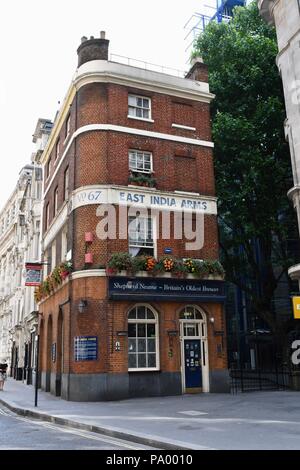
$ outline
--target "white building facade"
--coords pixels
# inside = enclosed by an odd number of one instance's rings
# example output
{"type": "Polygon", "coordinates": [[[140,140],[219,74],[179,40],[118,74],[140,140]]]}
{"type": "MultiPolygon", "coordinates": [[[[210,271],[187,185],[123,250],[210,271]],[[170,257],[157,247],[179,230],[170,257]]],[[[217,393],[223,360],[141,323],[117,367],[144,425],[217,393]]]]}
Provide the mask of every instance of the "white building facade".
{"type": "Polygon", "coordinates": [[[25,262],[41,261],[41,229],[42,169],[40,163],[40,158],[52,127],[51,121],[39,118],[33,137],[36,149],[31,158],[31,163],[21,169],[16,187],[0,214],[0,362],[6,361],[9,365],[9,371],[11,376],[18,380],[24,380],[32,384],[32,372],[35,361],[35,341],[38,316],[33,287],[25,287],[25,262]]]}
{"type": "MultiPolygon", "coordinates": [[[[258,6],[261,14],[269,24],[275,25],[279,50],[277,58],[277,64],[282,78],[284,91],[287,117],[285,124],[285,131],[286,137],[289,143],[293,175],[294,186],[289,190],[288,195],[292,200],[297,214],[299,231],[300,233],[300,50],[299,46],[300,40],[300,0],[258,0],[258,6]]],[[[289,274],[291,278],[300,281],[300,264],[289,268],[289,274]]]]}
{"type": "Polygon", "coordinates": [[[15,289],[13,283],[17,277],[13,273],[14,260],[16,256],[16,234],[17,212],[17,206],[18,192],[16,188],[13,193],[0,213],[0,361],[10,363],[11,354],[12,336],[11,332],[13,324],[15,320],[14,303],[14,297],[15,289]]]}

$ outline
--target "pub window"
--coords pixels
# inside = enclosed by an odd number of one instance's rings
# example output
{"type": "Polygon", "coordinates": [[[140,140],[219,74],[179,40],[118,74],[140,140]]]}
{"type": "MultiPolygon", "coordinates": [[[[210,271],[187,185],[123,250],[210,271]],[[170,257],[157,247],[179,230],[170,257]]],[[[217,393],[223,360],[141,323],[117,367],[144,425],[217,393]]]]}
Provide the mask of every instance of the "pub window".
{"type": "Polygon", "coordinates": [[[61,240],[61,261],[65,261],[67,256],[67,226],[65,226],[62,231],[61,240]]]}
{"type": "Polygon", "coordinates": [[[187,320],[201,320],[203,319],[202,315],[199,311],[195,306],[187,306],[181,311],[180,315],[180,319],[187,320]]]}
{"type": "Polygon", "coordinates": [[[133,117],[139,119],[151,119],[151,99],[143,96],[132,95],[128,95],[128,115],[129,117],[133,117]]]}
{"type": "Polygon", "coordinates": [[[133,216],[129,216],[128,221],[129,248],[129,253],[133,256],[139,256],[144,255],[155,256],[155,249],[153,233],[153,220],[151,217],[133,216]]]}
{"type": "Polygon", "coordinates": [[[197,307],[192,305],[188,305],[181,311],[179,316],[180,320],[184,320],[183,323],[183,335],[186,337],[195,337],[202,336],[202,337],[206,336],[206,331],[205,320],[202,314],[197,307]]]}
{"type": "Polygon", "coordinates": [[[45,230],[47,230],[49,226],[49,201],[46,205],[45,212],[45,230]]]}
{"type": "Polygon", "coordinates": [[[131,309],[128,315],[128,371],[147,370],[159,370],[159,349],[158,320],[157,313],[147,306],[145,305],[138,305],[131,309]]]}
{"type": "Polygon", "coordinates": [[[54,193],[54,204],[53,209],[54,207],[53,214],[55,216],[56,216],[58,209],[58,187],[56,187],[54,193]]]}
{"type": "Polygon", "coordinates": [[[51,246],[51,271],[53,271],[56,265],[56,241],[54,241],[51,246]]]}
{"type": "Polygon", "coordinates": [[[71,123],[71,118],[70,114],[69,114],[66,121],[66,133],[65,131],[66,138],[68,137],[70,133],[71,123]]]}
{"type": "Polygon", "coordinates": [[[55,160],[59,157],[60,153],[60,139],[58,139],[56,144],[55,153],[55,160]]]}
{"type": "Polygon", "coordinates": [[[153,153],[136,150],[130,150],[129,153],[129,168],[131,171],[143,173],[152,173],[153,164],[152,163],[152,154],[153,153]]]}
{"type": "Polygon", "coordinates": [[[64,173],[64,199],[65,201],[68,200],[69,194],[69,167],[67,167],[64,173]]]}

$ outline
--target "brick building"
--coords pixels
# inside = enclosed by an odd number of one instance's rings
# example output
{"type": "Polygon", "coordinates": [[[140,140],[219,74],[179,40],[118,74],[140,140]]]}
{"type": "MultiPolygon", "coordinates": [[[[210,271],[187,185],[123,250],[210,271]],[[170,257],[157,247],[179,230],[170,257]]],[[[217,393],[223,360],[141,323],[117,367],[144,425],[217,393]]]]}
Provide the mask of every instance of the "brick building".
{"type": "Polygon", "coordinates": [[[32,378],[35,361],[35,354],[36,350],[35,339],[38,327],[38,317],[37,306],[35,302],[33,288],[25,286],[24,268],[27,261],[38,262],[40,257],[41,209],[42,187],[42,168],[39,160],[51,130],[52,124],[50,120],[39,118],[32,138],[35,145],[30,162],[21,169],[14,191],[0,212],[0,362],[6,361],[9,366],[10,375],[16,379],[32,383],[32,378]]]}
{"type": "Polygon", "coordinates": [[[40,314],[40,364],[42,389],[70,400],[107,400],[138,396],[181,394],[185,392],[228,391],[228,379],[223,309],[224,287],[217,261],[218,255],[218,239],[209,107],[212,96],[209,91],[207,68],[197,60],[185,78],[131,66],[108,60],[108,41],[102,32],[99,39],[83,38],[78,50],[78,67],[56,120],[42,158],[44,173],[43,227],[44,281],[37,294],[40,314]],[[204,236],[204,244],[195,249],[187,244],[190,238],[185,232],[178,236],[182,212],[189,214],[192,229],[204,236]],[[103,236],[107,213],[110,217],[108,226],[116,236],[103,236]],[[170,224],[163,221],[166,214],[170,214],[170,224]],[[170,228],[170,233],[162,235],[164,227],[170,228]],[[203,224],[197,228],[198,215],[203,224]]]}

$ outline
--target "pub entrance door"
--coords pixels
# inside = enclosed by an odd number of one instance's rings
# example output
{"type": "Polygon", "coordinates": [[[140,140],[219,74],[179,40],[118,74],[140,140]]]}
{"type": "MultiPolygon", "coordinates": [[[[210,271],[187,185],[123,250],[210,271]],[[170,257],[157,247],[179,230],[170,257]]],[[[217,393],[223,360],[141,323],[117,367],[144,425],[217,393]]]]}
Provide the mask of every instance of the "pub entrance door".
{"type": "Polygon", "coordinates": [[[181,351],[182,375],[182,379],[183,393],[190,393],[209,392],[209,374],[208,357],[206,316],[195,306],[187,306],[180,314],[181,351]]]}

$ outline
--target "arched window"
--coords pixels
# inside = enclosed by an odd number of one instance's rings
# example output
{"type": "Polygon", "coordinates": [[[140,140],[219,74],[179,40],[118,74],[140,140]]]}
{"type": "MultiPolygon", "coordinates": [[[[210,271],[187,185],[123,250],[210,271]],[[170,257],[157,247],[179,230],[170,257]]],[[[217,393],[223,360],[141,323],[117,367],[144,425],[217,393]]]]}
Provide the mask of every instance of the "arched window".
{"type": "Polygon", "coordinates": [[[186,306],[180,313],[180,319],[187,320],[203,320],[202,314],[201,313],[195,306],[191,305],[192,306],[186,306]]]}
{"type": "Polygon", "coordinates": [[[182,322],[182,333],[184,337],[200,337],[198,336],[205,337],[206,335],[206,328],[205,319],[201,312],[197,307],[192,305],[188,305],[181,311],[179,317],[182,322]]]}
{"type": "Polygon", "coordinates": [[[128,315],[128,367],[129,371],[146,370],[157,370],[159,367],[159,354],[158,331],[158,327],[157,314],[153,309],[146,305],[138,305],[131,309],[128,315]]]}

